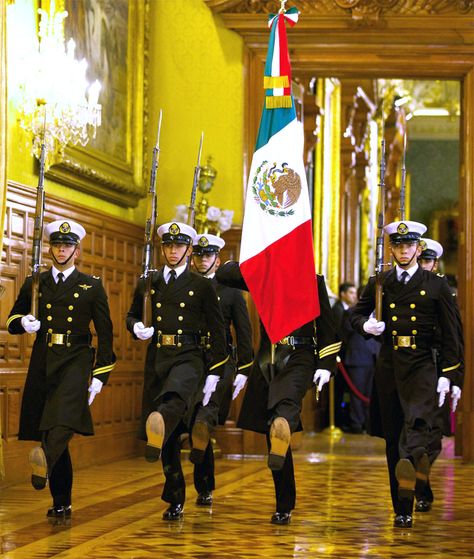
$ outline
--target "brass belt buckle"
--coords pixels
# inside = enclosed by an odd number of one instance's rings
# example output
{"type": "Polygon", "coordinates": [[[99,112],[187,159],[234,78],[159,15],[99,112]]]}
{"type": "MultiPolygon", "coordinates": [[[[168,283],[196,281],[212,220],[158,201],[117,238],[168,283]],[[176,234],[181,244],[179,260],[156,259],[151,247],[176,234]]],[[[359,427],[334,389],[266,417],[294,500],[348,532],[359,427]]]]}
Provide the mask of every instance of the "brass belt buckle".
{"type": "Polygon", "coordinates": [[[162,339],[161,344],[165,346],[175,346],[176,344],[175,339],[175,335],[162,335],[162,339]]]}
{"type": "Polygon", "coordinates": [[[398,336],[398,346],[401,347],[411,347],[412,343],[411,342],[411,336],[398,336]]]}
{"type": "Polygon", "coordinates": [[[51,339],[50,343],[51,343],[54,345],[64,345],[65,343],[65,334],[59,333],[51,333],[51,339]]]}

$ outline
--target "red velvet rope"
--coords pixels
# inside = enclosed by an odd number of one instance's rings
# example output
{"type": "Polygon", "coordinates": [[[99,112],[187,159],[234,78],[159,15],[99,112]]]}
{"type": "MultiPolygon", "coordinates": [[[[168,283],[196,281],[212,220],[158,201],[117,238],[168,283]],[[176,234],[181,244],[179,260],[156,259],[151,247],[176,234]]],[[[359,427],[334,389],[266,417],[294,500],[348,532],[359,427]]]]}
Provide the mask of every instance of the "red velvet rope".
{"type": "Polygon", "coordinates": [[[342,361],[338,361],[337,366],[340,371],[343,375],[350,389],[364,404],[368,406],[371,400],[368,398],[359,391],[353,383],[351,379],[346,370],[342,361]]]}

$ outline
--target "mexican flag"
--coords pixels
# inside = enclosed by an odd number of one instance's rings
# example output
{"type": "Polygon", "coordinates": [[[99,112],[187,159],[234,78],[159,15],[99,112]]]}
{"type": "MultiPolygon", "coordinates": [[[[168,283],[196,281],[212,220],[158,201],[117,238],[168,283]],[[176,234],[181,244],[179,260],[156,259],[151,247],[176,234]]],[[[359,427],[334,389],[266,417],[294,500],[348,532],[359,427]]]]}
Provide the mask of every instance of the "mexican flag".
{"type": "Polygon", "coordinates": [[[246,197],[240,258],[240,268],[271,342],[275,343],[301,326],[317,317],[320,311],[314,260],[311,215],[307,183],[303,159],[304,139],[303,124],[297,120],[294,102],[291,92],[291,72],[285,24],[295,25],[299,12],[294,8],[269,17],[270,36],[264,76],[265,100],[257,141],[250,172],[246,197]]]}

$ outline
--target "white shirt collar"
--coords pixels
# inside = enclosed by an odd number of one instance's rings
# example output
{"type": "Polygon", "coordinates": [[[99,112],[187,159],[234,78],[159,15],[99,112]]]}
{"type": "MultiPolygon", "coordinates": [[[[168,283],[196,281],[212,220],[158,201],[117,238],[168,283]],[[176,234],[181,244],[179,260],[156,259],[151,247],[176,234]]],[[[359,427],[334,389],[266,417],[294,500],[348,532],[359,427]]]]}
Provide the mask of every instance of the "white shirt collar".
{"type": "MultiPolygon", "coordinates": [[[[65,270],[62,271],[64,278],[63,276],[63,281],[65,281],[72,273],[75,269],[75,265],[65,270]]],[[[53,264],[51,271],[52,269],[53,280],[57,283],[58,280],[57,277],[60,272],[53,264]]]]}
{"type": "MultiPolygon", "coordinates": [[[[176,273],[176,278],[177,278],[185,271],[187,267],[187,263],[175,268],[174,269],[176,273]]],[[[163,275],[166,282],[167,283],[168,283],[170,275],[170,273],[172,269],[167,265],[165,265],[163,275]]]]}
{"type": "Polygon", "coordinates": [[[342,300],[341,301],[342,305],[344,310],[348,310],[350,308],[348,304],[342,300]]]}
{"type": "Polygon", "coordinates": [[[397,263],[396,268],[397,277],[398,281],[401,281],[401,276],[403,272],[407,272],[409,275],[408,281],[411,279],[418,269],[419,265],[417,264],[408,269],[405,269],[401,268],[397,263]]]}

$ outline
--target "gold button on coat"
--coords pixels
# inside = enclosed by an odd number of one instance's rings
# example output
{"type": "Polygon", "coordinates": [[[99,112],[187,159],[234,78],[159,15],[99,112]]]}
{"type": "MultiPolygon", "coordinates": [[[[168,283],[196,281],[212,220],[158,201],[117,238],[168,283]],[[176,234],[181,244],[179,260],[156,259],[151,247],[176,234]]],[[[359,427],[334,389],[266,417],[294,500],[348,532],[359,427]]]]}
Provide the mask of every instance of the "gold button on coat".
{"type": "Polygon", "coordinates": [[[397,316],[392,316],[392,321],[396,322],[398,320],[397,316]]]}
{"type": "Polygon", "coordinates": [[[390,308],[395,308],[395,304],[393,303],[391,303],[390,306],[390,308]]]}
{"type": "Polygon", "coordinates": [[[415,322],[417,320],[416,316],[411,316],[411,321],[415,322]]]}
{"type": "Polygon", "coordinates": [[[412,303],[410,305],[411,310],[412,309],[416,308],[416,304],[412,303]]]}
{"type": "Polygon", "coordinates": [[[49,302],[47,305],[46,303],[46,308],[50,309],[52,306],[49,302]]]}

